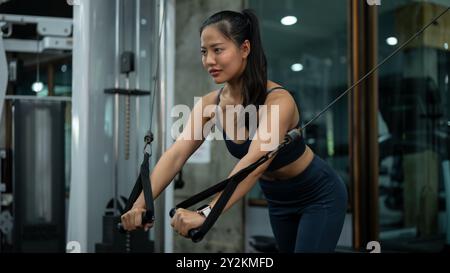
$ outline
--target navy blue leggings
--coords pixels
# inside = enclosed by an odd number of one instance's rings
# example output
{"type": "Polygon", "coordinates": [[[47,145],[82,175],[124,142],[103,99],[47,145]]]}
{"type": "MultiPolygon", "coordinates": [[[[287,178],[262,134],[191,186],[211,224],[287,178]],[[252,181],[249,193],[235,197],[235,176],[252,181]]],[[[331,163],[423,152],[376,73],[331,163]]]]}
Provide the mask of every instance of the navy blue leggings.
{"type": "Polygon", "coordinates": [[[345,185],[330,166],[316,155],[310,165],[299,175],[290,179],[271,181],[261,179],[259,183],[268,202],[271,226],[280,252],[334,252],[341,233],[345,217],[347,204],[347,193],[345,185]]]}

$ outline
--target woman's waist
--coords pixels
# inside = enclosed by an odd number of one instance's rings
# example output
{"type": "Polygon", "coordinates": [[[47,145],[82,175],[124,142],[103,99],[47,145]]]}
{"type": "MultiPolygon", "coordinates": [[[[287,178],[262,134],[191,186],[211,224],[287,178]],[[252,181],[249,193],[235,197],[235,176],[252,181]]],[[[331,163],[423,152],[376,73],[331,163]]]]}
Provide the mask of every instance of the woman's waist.
{"type": "Polygon", "coordinates": [[[305,151],[298,159],[293,162],[274,171],[266,171],[261,177],[261,179],[269,181],[282,180],[292,178],[297,176],[307,169],[310,164],[314,158],[314,153],[307,145],[305,151]]]}
{"type": "Polygon", "coordinates": [[[320,200],[324,201],[329,198],[332,198],[332,192],[335,185],[339,178],[327,163],[317,156],[313,155],[313,159],[309,163],[305,169],[295,176],[285,179],[277,179],[273,181],[260,178],[259,184],[267,200],[272,204],[278,204],[282,205],[287,204],[311,203],[320,200]]]}

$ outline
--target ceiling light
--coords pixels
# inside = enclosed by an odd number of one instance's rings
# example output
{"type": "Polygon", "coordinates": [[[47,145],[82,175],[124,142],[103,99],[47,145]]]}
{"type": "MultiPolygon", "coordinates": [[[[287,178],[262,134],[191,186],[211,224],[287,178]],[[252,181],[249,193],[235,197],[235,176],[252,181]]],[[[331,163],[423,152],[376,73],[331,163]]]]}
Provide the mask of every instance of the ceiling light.
{"type": "Polygon", "coordinates": [[[298,63],[296,63],[291,66],[291,70],[295,72],[299,72],[303,70],[303,68],[304,68],[302,64],[298,63]]]}
{"type": "Polygon", "coordinates": [[[398,44],[398,39],[395,37],[390,37],[386,39],[387,44],[391,46],[394,46],[398,44]]]}
{"type": "Polygon", "coordinates": [[[37,92],[41,92],[43,90],[43,86],[44,87],[42,82],[38,81],[37,81],[33,83],[32,86],[32,90],[37,93],[37,92]]]}
{"type": "Polygon", "coordinates": [[[282,24],[288,26],[293,25],[297,22],[297,18],[294,16],[286,16],[282,18],[281,21],[282,24]]]}

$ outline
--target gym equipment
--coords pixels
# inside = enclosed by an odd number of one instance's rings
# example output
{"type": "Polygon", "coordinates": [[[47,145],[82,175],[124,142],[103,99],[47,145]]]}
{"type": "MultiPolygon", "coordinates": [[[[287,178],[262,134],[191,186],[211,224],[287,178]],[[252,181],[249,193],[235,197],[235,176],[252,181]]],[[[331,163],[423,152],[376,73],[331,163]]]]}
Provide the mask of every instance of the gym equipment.
{"type": "Polygon", "coordinates": [[[5,99],[7,85],[8,77],[8,73],[6,57],[6,53],[3,44],[3,37],[2,39],[3,34],[1,30],[1,24],[0,27],[0,119],[1,121],[3,111],[4,97],[5,99]]]}
{"type": "MultiPolygon", "coordinates": [[[[194,242],[200,242],[216,221],[239,183],[258,167],[271,158],[275,156],[293,142],[299,139],[302,135],[302,131],[332,107],[336,103],[352,90],[376,71],[385,63],[412,41],[422,34],[426,29],[432,25],[450,9],[448,6],[444,11],[437,16],[431,21],[388,56],[373,68],[365,75],[336,98],[304,125],[300,127],[293,129],[287,133],[283,142],[273,151],[269,152],[263,156],[254,163],[238,172],[227,179],[195,195],[180,203],[168,213],[172,218],[175,214],[177,208],[187,208],[216,193],[223,191],[220,197],[201,227],[189,231],[188,236],[194,242]]],[[[129,203],[134,203],[136,199],[132,200],[130,197],[129,203]]],[[[147,207],[151,204],[146,200],[147,207]]]]}

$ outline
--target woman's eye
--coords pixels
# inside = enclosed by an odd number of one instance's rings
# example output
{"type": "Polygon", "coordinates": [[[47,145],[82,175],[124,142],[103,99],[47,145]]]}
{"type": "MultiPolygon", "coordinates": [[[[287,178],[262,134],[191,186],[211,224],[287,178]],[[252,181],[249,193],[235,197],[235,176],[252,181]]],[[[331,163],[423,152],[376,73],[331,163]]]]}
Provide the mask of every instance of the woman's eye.
{"type": "Polygon", "coordinates": [[[205,56],[204,55],[206,54],[206,50],[201,50],[201,55],[205,56]]]}
{"type": "Polygon", "coordinates": [[[217,53],[221,53],[222,51],[222,49],[218,48],[216,48],[215,51],[217,53]]]}

